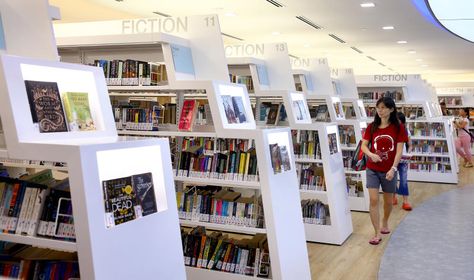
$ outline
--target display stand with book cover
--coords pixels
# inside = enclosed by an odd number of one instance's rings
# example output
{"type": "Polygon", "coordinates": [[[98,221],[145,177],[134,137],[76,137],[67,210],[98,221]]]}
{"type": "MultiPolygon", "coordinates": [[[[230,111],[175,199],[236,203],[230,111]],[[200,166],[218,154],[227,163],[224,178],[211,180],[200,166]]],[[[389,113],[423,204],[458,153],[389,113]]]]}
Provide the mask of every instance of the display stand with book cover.
{"type": "MultiPolygon", "coordinates": [[[[184,279],[185,273],[179,236],[179,228],[173,190],[169,146],[165,140],[127,140],[118,138],[112,116],[105,81],[99,68],[53,61],[5,55],[0,55],[0,83],[3,93],[0,108],[9,159],[40,162],[39,167],[50,168],[45,162],[64,165],[51,167],[69,171],[70,197],[63,201],[69,210],[64,212],[59,202],[56,229],[41,230],[41,224],[26,235],[22,235],[21,223],[17,224],[16,234],[2,234],[3,240],[60,250],[78,252],[81,278],[105,278],[126,279],[135,277],[148,278],[158,274],[171,278],[184,279]],[[115,246],[123,240],[134,240],[134,245],[126,247],[127,252],[144,256],[127,261],[127,265],[115,267],[116,263],[122,262],[124,246],[115,246]],[[156,239],[156,233],[149,228],[167,228],[166,232],[160,234],[161,238],[156,239]],[[44,235],[64,238],[61,240],[49,239],[39,235],[44,235]],[[73,223],[61,224],[62,219],[73,219],[73,223]],[[144,252],[143,247],[152,248],[144,252]]],[[[27,206],[24,200],[21,206],[27,206]]]]}
{"type": "MultiPolygon", "coordinates": [[[[342,244],[352,232],[352,224],[348,205],[346,189],[337,187],[345,184],[339,137],[332,133],[328,135],[325,124],[313,124],[311,118],[305,93],[289,90],[293,87],[283,88],[286,84],[279,87],[272,87],[264,91],[255,91],[255,109],[256,123],[266,126],[289,126],[292,130],[293,143],[296,156],[296,165],[300,190],[302,198],[301,205],[306,233],[306,241],[336,244],[342,244]],[[327,178],[324,174],[331,174],[331,165],[340,170],[340,174],[332,173],[331,178],[327,178]],[[325,138],[326,149],[316,148],[320,146],[319,137],[325,138]],[[310,153],[319,150],[319,158],[311,158],[310,153]],[[283,107],[286,121],[280,119],[283,107]],[[330,160],[337,157],[341,160],[330,160]],[[276,121],[270,116],[275,115],[276,121]]],[[[290,67],[289,58],[282,53],[277,52],[270,55],[279,57],[274,59],[269,56],[264,59],[268,73],[273,73],[271,67],[277,67],[280,71],[280,75],[284,75],[290,67]],[[270,62],[280,61],[274,64],[270,62]]],[[[269,74],[267,78],[271,81],[279,79],[293,83],[291,76],[273,76],[269,74]]],[[[232,62],[236,64],[240,58],[232,58],[232,62]]],[[[250,59],[241,57],[242,64],[250,59]]],[[[277,49],[274,45],[271,49],[277,49]]],[[[337,130],[334,124],[333,128],[337,130]]]]}
{"type": "MultiPolygon", "coordinates": [[[[204,16],[197,22],[212,22],[216,24],[197,28],[193,25],[188,25],[188,34],[166,34],[186,39],[191,49],[195,74],[194,78],[171,81],[172,74],[176,69],[168,68],[168,59],[164,56],[164,63],[167,68],[168,86],[149,90],[147,86],[121,86],[109,87],[110,94],[136,99],[140,98],[157,97],[154,104],[142,104],[137,107],[151,108],[148,112],[153,116],[153,106],[164,106],[164,119],[175,118],[162,124],[159,117],[158,131],[133,131],[127,128],[118,132],[123,135],[169,137],[173,143],[172,152],[174,167],[178,211],[183,231],[183,244],[186,269],[188,279],[249,279],[257,276],[278,279],[293,277],[300,279],[310,279],[308,259],[300,208],[299,200],[294,200],[298,195],[297,183],[290,145],[280,141],[267,143],[274,133],[290,138],[288,130],[256,130],[248,94],[244,86],[208,80],[227,80],[229,76],[225,66],[224,53],[217,17],[204,16]],[[221,236],[229,251],[226,263],[230,265],[230,254],[234,265],[239,254],[231,244],[245,247],[242,240],[231,241],[225,232],[253,235],[252,240],[258,239],[259,257],[251,247],[247,271],[219,264],[219,256],[211,256],[212,252],[220,254],[213,242],[221,236]],[[270,144],[277,144],[279,148],[281,160],[281,172],[274,172],[270,164],[270,144]],[[211,76],[199,75],[199,69],[210,64],[218,64],[225,69],[211,76]],[[210,207],[204,207],[203,198],[211,198],[220,205],[217,212],[209,213],[210,207]],[[286,189],[276,188],[273,177],[285,180],[286,189]],[[213,57],[213,62],[194,61],[197,52],[201,58],[213,57]],[[192,115],[197,105],[197,112],[191,121],[181,122],[182,117],[192,115]],[[277,210],[275,205],[289,204],[289,211],[277,210]],[[214,43],[217,37],[220,41],[216,43],[220,50],[213,50],[207,46],[214,43]],[[199,125],[200,114],[204,114],[206,129],[199,125]],[[225,219],[223,213],[228,213],[229,209],[235,209],[225,219]],[[208,236],[209,246],[201,240],[208,236]],[[289,227],[282,229],[280,225],[293,225],[289,227]],[[192,248],[203,248],[198,250],[195,255],[192,248]],[[173,102],[176,107],[167,110],[173,102]],[[291,259],[301,260],[295,264],[291,259]],[[191,99],[200,102],[192,104],[191,99]],[[204,231],[214,231],[210,235],[204,231]],[[213,125],[207,125],[210,119],[213,125]]],[[[141,43],[126,47],[127,43],[120,45],[121,37],[130,38],[135,36],[125,34],[114,36],[115,44],[123,53],[114,57],[124,60],[143,54],[143,61],[152,61],[141,50],[141,43]]],[[[140,119],[141,112],[117,105],[124,116],[136,115],[140,119]]],[[[115,54],[109,56],[105,53],[100,56],[109,61],[115,54]]],[[[152,47],[150,53],[159,52],[159,48],[152,47]]],[[[69,37],[70,46],[74,45],[74,39],[69,37]]],[[[145,47],[149,41],[145,40],[141,42],[145,47]]],[[[222,261],[226,258],[221,249],[222,261]]],[[[167,48],[165,42],[161,48],[167,48]]]]}

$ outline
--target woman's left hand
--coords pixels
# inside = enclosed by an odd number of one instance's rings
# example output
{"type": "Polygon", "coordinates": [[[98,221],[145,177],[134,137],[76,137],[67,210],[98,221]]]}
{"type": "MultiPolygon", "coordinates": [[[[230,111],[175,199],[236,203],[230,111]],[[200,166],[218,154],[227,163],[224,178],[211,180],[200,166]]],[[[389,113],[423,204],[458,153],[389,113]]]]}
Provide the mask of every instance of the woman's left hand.
{"type": "Polygon", "coordinates": [[[394,178],[395,172],[393,169],[390,169],[386,174],[386,179],[390,181],[394,178]]]}

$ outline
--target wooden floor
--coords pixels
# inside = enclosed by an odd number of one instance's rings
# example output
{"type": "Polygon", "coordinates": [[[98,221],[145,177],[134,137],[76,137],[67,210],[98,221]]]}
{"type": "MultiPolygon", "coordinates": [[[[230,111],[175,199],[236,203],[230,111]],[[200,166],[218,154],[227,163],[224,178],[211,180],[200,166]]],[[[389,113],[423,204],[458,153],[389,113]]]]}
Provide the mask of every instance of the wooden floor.
{"type": "MultiPolygon", "coordinates": [[[[383,236],[383,240],[379,245],[375,246],[368,244],[368,240],[373,236],[373,230],[368,213],[356,212],[352,212],[353,229],[353,233],[342,246],[320,244],[316,243],[308,243],[308,251],[311,267],[312,279],[335,280],[343,279],[352,280],[368,280],[377,279],[380,263],[386,246],[389,241],[390,235],[383,236]]],[[[461,167],[458,185],[446,184],[427,183],[409,182],[410,195],[409,200],[414,208],[432,197],[444,192],[470,184],[474,184],[474,168],[465,168],[461,167]]],[[[401,209],[399,205],[394,207],[389,222],[390,229],[394,229],[401,222],[408,212],[401,209]]]]}

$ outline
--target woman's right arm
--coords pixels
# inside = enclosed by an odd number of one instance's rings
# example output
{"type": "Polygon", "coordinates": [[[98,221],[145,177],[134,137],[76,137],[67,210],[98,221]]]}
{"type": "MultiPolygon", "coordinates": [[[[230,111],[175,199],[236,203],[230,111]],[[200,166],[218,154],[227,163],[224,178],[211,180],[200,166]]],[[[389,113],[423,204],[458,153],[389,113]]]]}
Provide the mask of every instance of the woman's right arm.
{"type": "Polygon", "coordinates": [[[370,152],[370,149],[368,147],[368,140],[363,139],[361,147],[362,152],[366,155],[374,162],[380,162],[381,160],[380,156],[374,153],[370,152]]]}

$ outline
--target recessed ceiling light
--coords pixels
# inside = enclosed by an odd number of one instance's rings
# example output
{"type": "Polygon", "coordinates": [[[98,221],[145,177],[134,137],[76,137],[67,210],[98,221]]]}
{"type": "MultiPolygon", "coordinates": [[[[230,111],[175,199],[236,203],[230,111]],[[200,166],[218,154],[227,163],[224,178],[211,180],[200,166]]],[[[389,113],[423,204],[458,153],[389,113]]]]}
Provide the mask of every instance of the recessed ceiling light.
{"type": "Polygon", "coordinates": [[[419,58],[414,61],[420,62],[423,61],[423,60],[419,58]]]}
{"type": "Polygon", "coordinates": [[[408,42],[404,40],[400,40],[396,42],[399,44],[405,44],[408,42]]]}
{"type": "Polygon", "coordinates": [[[228,17],[233,17],[237,16],[237,14],[233,12],[226,12],[224,15],[228,17]]]}
{"type": "Polygon", "coordinates": [[[394,28],[394,26],[383,26],[382,29],[387,30],[393,30],[394,28]]]}
{"type": "Polygon", "coordinates": [[[406,52],[410,54],[414,54],[417,52],[414,50],[410,50],[406,52]]]}
{"type": "Polygon", "coordinates": [[[275,32],[272,32],[272,35],[276,36],[281,34],[281,33],[277,31],[273,31],[275,32]]]}
{"type": "Polygon", "coordinates": [[[360,6],[364,8],[368,8],[375,7],[375,4],[372,2],[364,2],[366,3],[361,3],[360,6]]]}

